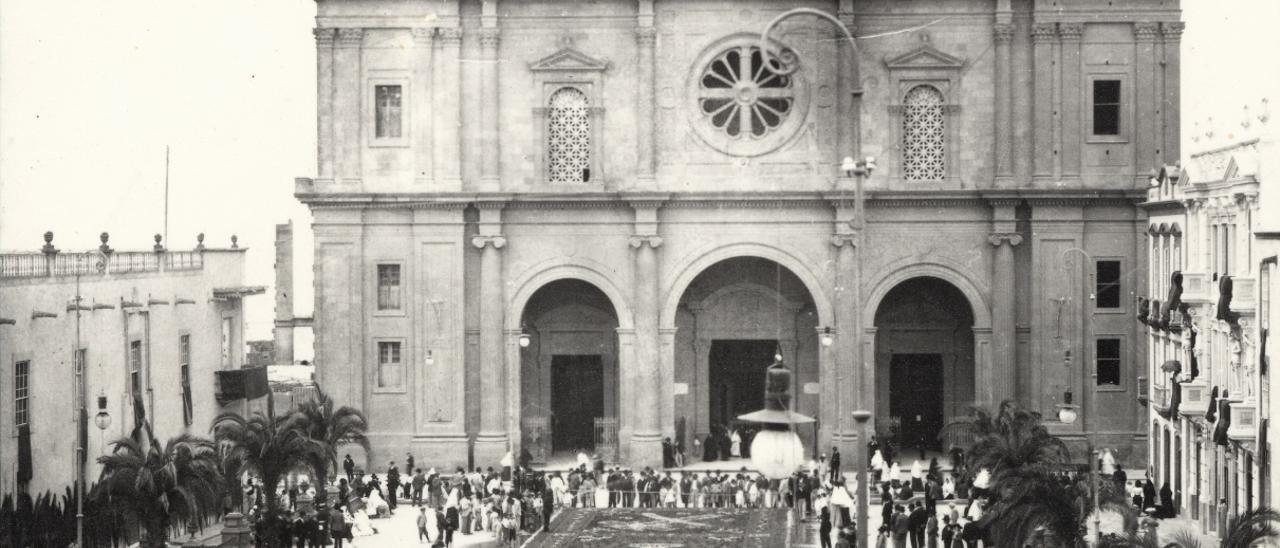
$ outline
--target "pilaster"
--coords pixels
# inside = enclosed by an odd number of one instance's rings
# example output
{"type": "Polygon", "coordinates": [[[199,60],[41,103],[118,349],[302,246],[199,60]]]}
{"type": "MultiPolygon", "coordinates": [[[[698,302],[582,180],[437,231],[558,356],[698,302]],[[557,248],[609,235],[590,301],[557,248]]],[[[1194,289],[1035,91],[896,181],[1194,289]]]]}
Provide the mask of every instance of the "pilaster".
{"type": "Polygon", "coordinates": [[[1080,181],[1083,135],[1081,129],[1081,121],[1083,117],[1081,110],[1081,80],[1083,75],[1082,38],[1084,27],[1083,23],[1061,23],[1059,27],[1061,57],[1060,68],[1063,94],[1060,109],[1062,113],[1059,151],[1061,179],[1068,185],[1079,185],[1080,181]]]}
{"type": "Polygon", "coordinates": [[[419,189],[429,186],[434,176],[433,157],[434,139],[432,119],[432,99],[434,84],[432,76],[433,56],[433,48],[435,29],[431,27],[416,27],[411,30],[414,47],[412,71],[415,92],[412,98],[413,106],[411,110],[413,114],[412,127],[414,163],[414,183],[419,189]]]}
{"type": "Polygon", "coordinates": [[[480,191],[499,191],[501,186],[500,175],[500,120],[500,93],[498,48],[501,34],[497,28],[481,28],[479,37],[481,53],[481,85],[483,101],[481,103],[481,138],[480,191]]]}
{"type": "MultiPolygon", "coordinates": [[[[1006,203],[993,204],[994,212],[993,232],[988,236],[988,243],[995,247],[991,270],[992,289],[991,370],[989,375],[978,374],[979,379],[989,381],[979,388],[979,400],[986,405],[996,405],[1005,400],[1017,398],[1018,374],[1016,363],[1017,336],[1016,329],[1016,278],[1013,248],[1022,242],[1022,236],[1013,230],[1014,218],[1014,205],[1006,203]]],[[[975,367],[982,365],[975,362],[975,367]]]]}
{"type": "Polygon", "coordinates": [[[1185,22],[1166,22],[1161,25],[1161,33],[1163,40],[1163,63],[1164,93],[1162,106],[1164,131],[1163,146],[1163,158],[1174,160],[1180,159],[1180,37],[1185,28],[1185,22]]]}
{"type": "Polygon", "coordinates": [[[429,111],[434,113],[433,152],[432,168],[436,187],[441,191],[458,191],[462,190],[461,171],[461,91],[462,87],[460,50],[462,37],[462,28],[444,27],[439,29],[435,42],[438,49],[433,74],[433,108],[429,111]]]}
{"type": "Polygon", "coordinates": [[[336,40],[336,28],[314,28],[313,33],[316,41],[317,69],[317,148],[318,170],[316,184],[322,186],[333,184],[335,177],[334,171],[336,151],[334,145],[334,47],[336,40]]]}
{"type": "Polygon", "coordinates": [[[1158,102],[1160,98],[1157,93],[1157,70],[1156,41],[1159,31],[1159,24],[1151,22],[1139,22],[1134,24],[1134,35],[1137,43],[1135,65],[1135,91],[1134,126],[1131,138],[1135,144],[1134,175],[1134,185],[1139,188],[1146,187],[1149,170],[1161,166],[1159,150],[1164,135],[1158,129],[1158,120],[1161,108],[1158,102]]]}
{"type": "Polygon", "coordinates": [[[631,204],[635,212],[635,231],[629,239],[629,246],[635,251],[632,276],[634,286],[635,340],[635,419],[631,437],[631,461],[634,467],[661,465],[662,409],[671,404],[670,400],[660,402],[660,395],[670,390],[662,386],[663,378],[659,336],[658,250],[664,241],[658,234],[657,215],[660,201],[636,201],[631,204]]]}
{"type": "Polygon", "coordinates": [[[655,82],[654,55],[657,33],[650,19],[649,26],[638,26],[635,31],[638,65],[636,111],[636,147],[637,153],[636,182],[635,187],[643,189],[653,189],[656,170],[655,157],[654,108],[654,90],[655,82]]]}
{"type": "Polygon", "coordinates": [[[509,392],[508,379],[519,377],[509,370],[520,366],[518,362],[508,367],[505,359],[503,330],[505,301],[501,250],[505,248],[507,241],[501,232],[503,202],[483,202],[476,205],[480,210],[479,233],[471,238],[472,245],[481,250],[480,271],[480,301],[481,403],[481,424],[475,440],[475,461],[482,464],[495,463],[511,448],[508,429],[512,427],[507,419],[513,415],[507,396],[509,392]]]}
{"type": "Polygon", "coordinates": [[[1033,112],[1033,153],[1032,178],[1035,183],[1046,184],[1052,179],[1054,159],[1053,149],[1054,111],[1054,73],[1056,69],[1054,61],[1053,48],[1056,37],[1056,25],[1052,23],[1035,23],[1032,27],[1034,77],[1033,112]]]}
{"type": "Polygon", "coordinates": [[[334,100],[334,133],[339,159],[336,167],[338,181],[343,184],[359,185],[362,173],[361,156],[363,129],[361,125],[362,59],[363,28],[339,28],[338,32],[334,60],[335,95],[334,100]]]}
{"type": "MultiPolygon", "coordinates": [[[[833,292],[834,326],[835,335],[832,346],[818,349],[830,357],[819,371],[822,386],[821,403],[826,431],[819,434],[825,437],[819,441],[819,448],[826,447],[828,442],[840,446],[842,453],[849,449],[847,438],[856,434],[851,412],[867,405],[862,389],[868,381],[860,364],[860,273],[858,265],[861,233],[847,223],[838,222],[829,240],[834,255],[835,287],[833,292]]],[[[849,207],[837,206],[837,219],[850,215],[849,207]]]]}
{"type": "Polygon", "coordinates": [[[1013,91],[1012,64],[1012,44],[1015,27],[1010,23],[997,23],[994,28],[994,37],[996,54],[995,101],[996,169],[996,188],[1010,188],[1013,184],[1013,123],[1012,100],[1013,91]]]}

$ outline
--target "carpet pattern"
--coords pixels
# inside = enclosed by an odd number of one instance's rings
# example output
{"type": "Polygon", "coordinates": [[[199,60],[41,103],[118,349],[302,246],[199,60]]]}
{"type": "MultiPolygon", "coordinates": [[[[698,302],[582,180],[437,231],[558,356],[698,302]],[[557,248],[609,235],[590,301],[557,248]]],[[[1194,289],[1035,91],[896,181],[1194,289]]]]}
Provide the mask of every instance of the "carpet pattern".
{"type": "Polygon", "coordinates": [[[553,520],[551,531],[538,534],[527,546],[533,548],[774,548],[784,546],[787,529],[787,516],[784,510],[736,509],[615,508],[611,509],[566,509],[553,520]]]}

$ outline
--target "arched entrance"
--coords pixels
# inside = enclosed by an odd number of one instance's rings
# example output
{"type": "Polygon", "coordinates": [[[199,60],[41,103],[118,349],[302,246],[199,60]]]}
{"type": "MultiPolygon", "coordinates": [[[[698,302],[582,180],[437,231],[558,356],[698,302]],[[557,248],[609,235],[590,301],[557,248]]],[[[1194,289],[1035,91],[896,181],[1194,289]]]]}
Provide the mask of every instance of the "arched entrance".
{"type": "MultiPolygon", "coordinates": [[[[819,370],[818,313],[812,296],[805,284],[787,268],[774,261],[756,257],[734,257],[716,262],[694,277],[680,297],[674,320],[675,328],[673,375],[676,437],[684,442],[689,460],[694,458],[692,439],[706,440],[708,433],[734,428],[740,432],[741,447],[749,452],[751,425],[741,423],[736,416],[763,408],[764,370],[778,353],[794,373],[793,400],[797,412],[817,416],[819,402],[816,390],[805,390],[805,383],[817,383],[819,370]]],[[[814,433],[811,426],[797,429],[807,448],[812,445],[814,433]]]]}
{"type": "Polygon", "coordinates": [[[889,420],[876,422],[880,435],[893,437],[892,444],[901,449],[940,450],[939,431],[954,418],[967,414],[975,399],[974,313],[965,294],[946,280],[922,275],[902,281],[889,290],[877,307],[874,318],[876,359],[875,389],[876,414],[889,420]]]}
{"type": "Polygon", "coordinates": [[[578,451],[594,452],[597,426],[603,420],[616,422],[619,415],[619,392],[618,316],[608,296],[593,284],[575,279],[559,279],[542,286],[529,298],[521,313],[521,325],[529,340],[528,346],[520,349],[520,408],[522,447],[528,450],[535,463],[551,462],[559,452],[567,462],[578,451]]]}

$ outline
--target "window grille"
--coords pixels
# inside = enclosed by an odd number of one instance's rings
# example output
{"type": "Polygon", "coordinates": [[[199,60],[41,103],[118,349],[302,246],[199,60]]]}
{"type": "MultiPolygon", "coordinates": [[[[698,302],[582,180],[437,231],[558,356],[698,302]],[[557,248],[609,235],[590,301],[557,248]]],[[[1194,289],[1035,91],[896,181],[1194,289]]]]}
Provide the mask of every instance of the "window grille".
{"type": "Polygon", "coordinates": [[[945,149],[946,134],[944,101],[941,92],[932,86],[922,85],[913,88],[906,94],[903,110],[903,140],[904,178],[909,181],[938,181],[944,179],[946,174],[945,149]]]}
{"type": "Polygon", "coordinates": [[[564,87],[552,94],[549,103],[548,130],[548,178],[551,182],[562,183],[582,183],[589,181],[589,173],[591,150],[591,125],[588,98],[582,91],[571,87],[564,87]]]}

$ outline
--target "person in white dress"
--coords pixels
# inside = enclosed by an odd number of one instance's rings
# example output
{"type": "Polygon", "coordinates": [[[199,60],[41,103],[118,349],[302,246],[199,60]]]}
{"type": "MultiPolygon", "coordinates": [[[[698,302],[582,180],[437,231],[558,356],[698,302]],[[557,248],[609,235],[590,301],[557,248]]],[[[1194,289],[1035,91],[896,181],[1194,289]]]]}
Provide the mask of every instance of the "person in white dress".
{"type": "Polygon", "coordinates": [[[921,491],[924,489],[923,476],[923,471],[922,466],[919,460],[915,460],[912,465],[911,470],[911,486],[914,491],[921,491]]]}
{"type": "Polygon", "coordinates": [[[900,482],[902,479],[902,472],[898,462],[894,461],[890,467],[888,482],[900,482]]]}
{"type": "Polygon", "coordinates": [[[948,474],[943,479],[942,488],[943,498],[952,498],[955,494],[955,482],[952,475],[948,474]]]}
{"type": "Polygon", "coordinates": [[[367,500],[367,509],[371,512],[378,518],[385,518],[390,516],[389,506],[377,490],[372,490],[367,500]]]}
{"type": "Polygon", "coordinates": [[[351,512],[351,530],[352,536],[357,537],[371,536],[376,533],[364,508],[351,512]]]}
{"type": "Polygon", "coordinates": [[[741,457],[741,437],[739,433],[736,429],[732,429],[730,435],[730,440],[731,444],[730,449],[730,454],[732,457],[739,458],[741,457]]]}

